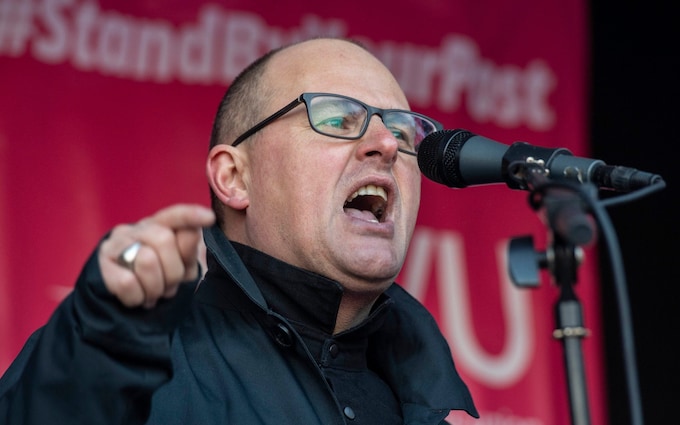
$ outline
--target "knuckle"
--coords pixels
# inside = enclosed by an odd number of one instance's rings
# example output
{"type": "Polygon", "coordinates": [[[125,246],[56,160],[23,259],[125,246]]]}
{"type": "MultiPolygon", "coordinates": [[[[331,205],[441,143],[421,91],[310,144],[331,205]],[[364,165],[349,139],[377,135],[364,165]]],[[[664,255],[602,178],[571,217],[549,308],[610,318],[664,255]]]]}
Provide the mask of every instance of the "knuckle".
{"type": "Polygon", "coordinates": [[[130,233],[133,229],[133,225],[129,224],[119,224],[114,227],[111,230],[110,234],[110,238],[116,238],[130,233]]]}
{"type": "Polygon", "coordinates": [[[115,296],[124,304],[127,306],[133,306],[138,305],[143,301],[144,295],[140,284],[133,273],[124,273],[109,290],[115,296]]]}
{"type": "Polygon", "coordinates": [[[159,226],[155,231],[155,237],[159,244],[164,245],[175,245],[175,234],[173,230],[169,228],[163,226],[159,226]]]}
{"type": "Polygon", "coordinates": [[[172,262],[166,271],[166,276],[169,284],[174,284],[178,283],[182,281],[185,273],[185,269],[184,265],[180,262],[172,262]]]}
{"type": "Polygon", "coordinates": [[[147,273],[153,270],[157,262],[156,257],[155,251],[149,248],[144,245],[142,245],[137,254],[134,261],[134,271],[140,273],[147,273]]]}
{"type": "Polygon", "coordinates": [[[165,298],[170,298],[174,297],[177,293],[179,288],[179,285],[170,285],[165,288],[165,289],[162,295],[165,298]]]}

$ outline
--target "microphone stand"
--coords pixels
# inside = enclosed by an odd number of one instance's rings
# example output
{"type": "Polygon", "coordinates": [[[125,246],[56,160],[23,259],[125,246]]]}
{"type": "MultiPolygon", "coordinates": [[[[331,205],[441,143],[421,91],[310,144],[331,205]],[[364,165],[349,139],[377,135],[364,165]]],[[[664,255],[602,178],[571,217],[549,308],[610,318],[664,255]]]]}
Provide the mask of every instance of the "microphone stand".
{"type": "Polygon", "coordinates": [[[556,327],[552,336],[561,340],[563,347],[572,425],[590,425],[588,399],[581,340],[589,334],[583,323],[582,306],[573,287],[577,282],[577,269],[583,257],[582,245],[589,243],[595,234],[595,222],[585,211],[584,206],[579,194],[562,186],[551,184],[544,169],[534,166],[521,172],[531,192],[530,203],[535,210],[543,209],[544,213],[544,220],[550,231],[550,246],[545,253],[538,253],[534,251],[531,237],[517,238],[511,241],[509,261],[510,273],[513,282],[520,287],[538,287],[538,268],[548,268],[561,292],[554,308],[556,327]]]}

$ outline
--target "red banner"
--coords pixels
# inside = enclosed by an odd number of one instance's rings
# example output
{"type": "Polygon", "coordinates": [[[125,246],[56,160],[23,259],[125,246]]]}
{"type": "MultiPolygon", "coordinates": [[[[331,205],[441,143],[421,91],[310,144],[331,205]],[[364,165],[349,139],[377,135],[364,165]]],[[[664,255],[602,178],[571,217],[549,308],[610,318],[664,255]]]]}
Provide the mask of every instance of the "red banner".
{"type": "MultiPolygon", "coordinates": [[[[161,1],[0,0],[0,339],[0,373],[6,369],[32,331],[44,323],[60,300],[69,292],[84,261],[103,234],[116,223],[135,220],[169,204],[179,202],[209,203],[204,167],[213,116],[225,88],[245,65],[271,47],[317,35],[347,36],[361,39],[396,75],[415,110],[432,116],[449,128],[462,128],[508,144],[520,140],[547,147],[566,147],[579,156],[587,154],[587,10],[585,0],[568,2],[536,0],[382,1],[327,5],[316,2],[161,1]]],[[[570,424],[570,413],[561,343],[552,337],[555,321],[553,311],[559,291],[546,272],[541,272],[541,285],[534,289],[517,288],[508,277],[507,244],[513,237],[532,235],[537,249],[545,249],[548,229],[527,202],[528,193],[497,185],[454,190],[424,179],[421,212],[411,249],[399,281],[434,313],[450,343],[459,370],[469,385],[482,416],[478,424],[570,424]]],[[[584,306],[584,320],[592,335],[583,342],[592,424],[606,424],[600,319],[595,250],[587,246],[576,291],[584,306]]],[[[462,413],[451,414],[454,423],[473,423],[462,413]]]]}

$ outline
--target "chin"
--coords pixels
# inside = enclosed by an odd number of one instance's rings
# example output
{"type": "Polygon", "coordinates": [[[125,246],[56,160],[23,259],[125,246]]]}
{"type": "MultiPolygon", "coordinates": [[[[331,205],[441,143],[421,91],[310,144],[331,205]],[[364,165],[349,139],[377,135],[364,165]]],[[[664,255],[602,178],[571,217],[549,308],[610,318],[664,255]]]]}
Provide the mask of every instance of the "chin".
{"type": "Polygon", "coordinates": [[[342,285],[343,286],[345,295],[351,295],[372,300],[376,298],[391,286],[394,281],[393,279],[381,280],[383,279],[369,280],[365,278],[361,278],[357,281],[351,281],[342,285]]]}
{"type": "Polygon", "coordinates": [[[385,286],[389,286],[396,278],[400,270],[401,266],[390,261],[390,264],[381,265],[376,261],[359,268],[357,271],[357,275],[361,277],[365,281],[373,283],[371,284],[379,285],[383,282],[385,286]]]}

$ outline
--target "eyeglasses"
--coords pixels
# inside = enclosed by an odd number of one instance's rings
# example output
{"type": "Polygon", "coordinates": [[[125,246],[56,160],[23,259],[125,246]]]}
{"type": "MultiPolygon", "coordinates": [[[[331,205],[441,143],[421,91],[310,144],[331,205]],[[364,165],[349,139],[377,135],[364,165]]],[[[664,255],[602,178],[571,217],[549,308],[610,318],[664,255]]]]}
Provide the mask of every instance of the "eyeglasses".
{"type": "Polygon", "coordinates": [[[376,114],[381,117],[384,124],[399,142],[398,151],[415,156],[420,144],[425,137],[432,133],[443,129],[442,124],[424,115],[406,110],[377,108],[347,96],[327,93],[304,93],[278,111],[258,123],[241,135],[231,145],[236,146],[251,136],[287,113],[303,102],[306,106],[307,114],[311,128],[318,133],[329,137],[346,140],[355,140],[361,138],[365,133],[371,117],[376,114]]]}

